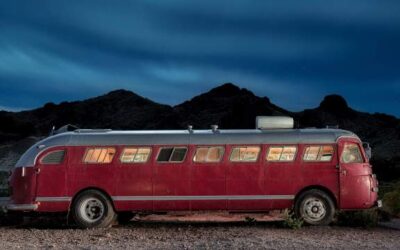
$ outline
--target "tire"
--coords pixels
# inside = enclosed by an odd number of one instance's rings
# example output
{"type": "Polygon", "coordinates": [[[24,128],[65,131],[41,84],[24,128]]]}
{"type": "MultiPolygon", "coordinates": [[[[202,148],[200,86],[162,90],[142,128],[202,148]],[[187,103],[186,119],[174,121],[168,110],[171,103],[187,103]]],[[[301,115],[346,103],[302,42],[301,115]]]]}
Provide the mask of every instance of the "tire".
{"type": "Polygon", "coordinates": [[[112,205],[108,197],[101,192],[96,190],[86,190],[78,195],[75,200],[72,207],[72,216],[74,221],[78,227],[83,228],[104,228],[111,227],[115,221],[116,215],[112,205]]]}
{"type": "Polygon", "coordinates": [[[131,212],[122,212],[118,213],[118,218],[117,216],[118,224],[122,225],[126,225],[127,224],[134,218],[135,214],[131,212]]]}
{"type": "Polygon", "coordinates": [[[333,220],[335,213],[335,206],[332,200],[328,194],[320,190],[316,189],[311,189],[300,194],[296,200],[295,205],[295,213],[297,217],[302,219],[306,224],[311,225],[329,225],[333,220]]]}

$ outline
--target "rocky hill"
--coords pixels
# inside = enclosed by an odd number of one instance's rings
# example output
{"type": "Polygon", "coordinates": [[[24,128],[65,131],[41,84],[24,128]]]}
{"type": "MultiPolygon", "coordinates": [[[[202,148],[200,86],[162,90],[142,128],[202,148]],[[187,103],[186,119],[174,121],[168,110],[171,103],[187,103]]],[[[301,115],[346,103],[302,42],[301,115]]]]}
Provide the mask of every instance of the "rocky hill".
{"type": "Polygon", "coordinates": [[[341,128],[356,132],[365,141],[370,142],[373,149],[373,163],[379,178],[386,180],[400,178],[400,120],[393,116],[378,113],[372,114],[360,112],[349,107],[345,99],[337,95],[326,96],[318,107],[295,113],[286,110],[275,105],[266,97],[259,97],[248,90],[240,88],[230,83],[227,83],[173,107],[156,103],[127,90],[117,90],[101,96],[82,101],[70,102],[64,102],[59,104],[49,103],[38,109],[20,112],[0,112],[0,162],[3,169],[10,168],[21,153],[36,139],[47,135],[53,126],[59,127],[65,124],[73,124],[79,127],[84,128],[137,129],[179,129],[186,128],[189,124],[197,128],[208,128],[212,124],[217,124],[222,128],[254,128],[255,115],[287,115],[295,118],[297,127],[324,127],[328,125],[337,125],[341,128]]]}
{"type": "Polygon", "coordinates": [[[184,128],[189,124],[193,125],[197,128],[210,128],[210,124],[217,124],[222,128],[228,129],[235,128],[243,129],[255,127],[255,117],[259,115],[271,116],[274,115],[289,115],[291,113],[271,103],[267,97],[259,97],[255,95],[247,89],[242,89],[230,83],[228,83],[213,89],[208,92],[195,97],[188,101],[174,107],[174,110],[177,115],[179,126],[184,128]]]}

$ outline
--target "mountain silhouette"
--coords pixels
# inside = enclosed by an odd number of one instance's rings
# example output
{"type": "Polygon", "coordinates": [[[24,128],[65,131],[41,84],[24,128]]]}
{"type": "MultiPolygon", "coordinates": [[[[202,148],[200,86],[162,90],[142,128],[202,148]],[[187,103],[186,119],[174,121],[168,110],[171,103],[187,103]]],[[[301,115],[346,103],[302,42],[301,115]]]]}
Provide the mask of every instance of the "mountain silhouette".
{"type": "MultiPolygon", "coordinates": [[[[255,127],[255,117],[260,115],[271,116],[281,115],[294,117],[298,128],[335,126],[355,132],[362,140],[370,143],[373,149],[373,158],[374,170],[380,179],[389,179],[400,178],[400,120],[393,116],[379,113],[371,114],[357,111],[349,107],[345,99],[338,95],[328,95],[323,99],[318,107],[300,112],[291,112],[275,105],[266,97],[260,97],[245,88],[241,88],[231,83],[227,83],[210,90],[178,105],[172,106],[160,104],[126,90],[115,90],[104,95],[82,101],[68,102],[63,102],[59,104],[47,103],[43,107],[32,110],[19,112],[12,112],[0,111],[0,145],[6,145],[0,149],[0,156],[6,156],[7,152],[1,151],[15,149],[12,145],[23,145],[27,147],[27,143],[17,143],[33,136],[37,138],[46,137],[53,126],[57,128],[67,124],[73,124],[82,128],[103,128],[131,130],[158,129],[184,129],[191,124],[195,129],[207,129],[214,123],[225,129],[242,129],[255,127]]],[[[12,167],[7,165],[2,168],[12,167]]]]}
{"type": "Polygon", "coordinates": [[[289,115],[291,113],[271,103],[267,97],[256,97],[253,93],[246,89],[242,89],[230,83],[227,83],[213,89],[208,92],[195,97],[188,101],[174,107],[174,109],[179,118],[179,124],[182,128],[188,124],[192,124],[196,128],[209,128],[211,124],[216,124],[223,128],[230,129],[235,128],[239,129],[250,128],[255,128],[255,117],[259,115],[289,115]]]}

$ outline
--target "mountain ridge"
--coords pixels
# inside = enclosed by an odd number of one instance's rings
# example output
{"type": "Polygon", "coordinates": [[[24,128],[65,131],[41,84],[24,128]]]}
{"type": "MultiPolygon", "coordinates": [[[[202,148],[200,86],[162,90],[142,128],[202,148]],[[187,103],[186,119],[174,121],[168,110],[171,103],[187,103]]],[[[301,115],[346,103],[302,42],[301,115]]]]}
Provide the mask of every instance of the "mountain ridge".
{"type": "Polygon", "coordinates": [[[79,101],[55,103],[47,103],[42,107],[27,111],[14,112],[0,111],[0,145],[10,145],[30,136],[42,137],[47,135],[53,126],[58,127],[68,124],[74,124],[82,128],[138,129],[184,129],[190,124],[196,129],[208,129],[211,124],[218,124],[220,128],[229,129],[246,129],[255,127],[255,117],[260,115],[271,116],[281,115],[294,117],[297,127],[317,127],[322,128],[328,125],[337,125],[341,128],[353,131],[363,140],[370,142],[374,151],[373,163],[384,169],[385,171],[376,170],[386,177],[400,176],[400,120],[393,116],[385,114],[360,112],[351,108],[343,97],[334,94],[325,96],[319,106],[299,112],[291,112],[272,103],[268,97],[259,97],[247,89],[239,87],[231,83],[226,83],[174,106],[160,104],[130,91],[121,89],[115,90],[103,95],[79,101]]]}

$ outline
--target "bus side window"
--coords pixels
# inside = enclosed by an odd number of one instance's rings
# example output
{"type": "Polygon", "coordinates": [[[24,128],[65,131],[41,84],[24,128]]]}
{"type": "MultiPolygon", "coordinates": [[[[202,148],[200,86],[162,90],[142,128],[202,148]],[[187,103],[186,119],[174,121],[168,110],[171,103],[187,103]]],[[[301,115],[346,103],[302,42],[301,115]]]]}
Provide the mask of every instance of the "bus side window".
{"type": "Polygon", "coordinates": [[[341,162],[344,163],[362,163],[363,161],[359,147],[356,143],[345,143],[341,158],[341,162]]]}
{"type": "Polygon", "coordinates": [[[173,149],[173,147],[169,147],[167,148],[161,148],[158,155],[157,160],[159,162],[168,162],[171,156],[173,149]]]}
{"type": "Polygon", "coordinates": [[[160,149],[157,159],[157,162],[183,162],[185,158],[187,152],[187,148],[185,147],[165,147],[160,149]]]}
{"type": "Polygon", "coordinates": [[[93,148],[87,149],[86,153],[83,159],[83,162],[86,163],[100,163],[102,164],[111,163],[116,152],[116,150],[117,149],[109,147],[111,148],[93,148]]]}
{"type": "Polygon", "coordinates": [[[206,162],[209,149],[208,147],[198,147],[196,150],[195,157],[194,155],[193,161],[196,162],[206,162]]]}
{"type": "Polygon", "coordinates": [[[332,157],[333,157],[334,149],[332,145],[327,145],[321,146],[323,145],[319,145],[317,146],[307,146],[304,154],[303,159],[305,161],[316,161],[327,162],[331,161],[332,157]]]}
{"type": "Polygon", "coordinates": [[[322,146],[321,150],[320,151],[319,160],[322,161],[331,161],[331,160],[333,156],[334,150],[333,146],[322,146]]]}
{"type": "Polygon", "coordinates": [[[230,161],[235,162],[255,162],[257,161],[260,150],[260,147],[256,146],[250,146],[248,147],[234,147],[232,150],[230,158],[230,161]]]}
{"type": "Polygon", "coordinates": [[[172,162],[180,162],[184,161],[187,152],[187,148],[182,148],[175,147],[172,153],[171,157],[169,161],[172,162]]]}
{"type": "Polygon", "coordinates": [[[65,150],[57,150],[52,152],[51,152],[47,154],[41,159],[41,163],[45,165],[54,165],[61,164],[64,160],[65,154],[65,150]]]}
{"type": "Polygon", "coordinates": [[[281,154],[283,150],[283,147],[270,147],[268,152],[267,155],[267,161],[279,161],[281,154]]]}
{"type": "Polygon", "coordinates": [[[304,161],[316,161],[318,157],[319,152],[321,147],[319,146],[308,146],[305,151],[304,158],[303,156],[304,161]]]}
{"type": "Polygon", "coordinates": [[[193,161],[196,162],[204,163],[205,162],[220,162],[222,158],[224,152],[224,148],[219,146],[215,146],[211,147],[198,147],[196,150],[195,157],[194,155],[193,161]]]}
{"type": "Polygon", "coordinates": [[[273,161],[271,162],[278,161],[286,162],[289,161],[293,161],[295,157],[297,151],[297,147],[295,146],[270,146],[266,157],[267,161],[273,161]]]}
{"type": "Polygon", "coordinates": [[[149,158],[151,152],[151,148],[149,147],[141,147],[137,148],[124,148],[123,153],[122,151],[121,157],[120,159],[122,163],[146,163],[149,158]]]}

